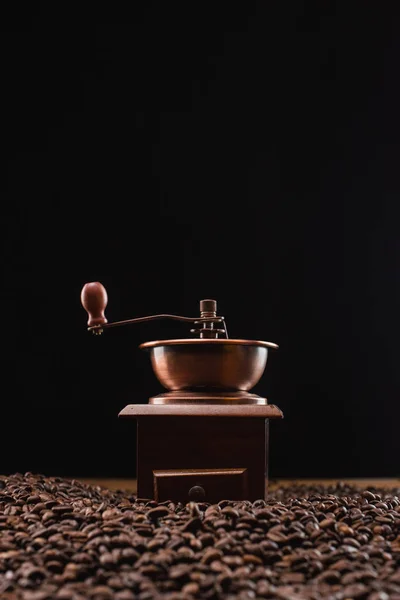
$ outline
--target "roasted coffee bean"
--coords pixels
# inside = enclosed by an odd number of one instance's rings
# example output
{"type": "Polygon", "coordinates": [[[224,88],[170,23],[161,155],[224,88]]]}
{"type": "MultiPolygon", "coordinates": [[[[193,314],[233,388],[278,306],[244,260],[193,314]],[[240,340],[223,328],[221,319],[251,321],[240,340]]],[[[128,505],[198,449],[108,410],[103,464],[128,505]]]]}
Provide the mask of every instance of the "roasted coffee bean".
{"type": "Polygon", "coordinates": [[[135,597],[133,593],[128,589],[124,589],[120,591],[115,592],[113,596],[114,600],[135,600],[135,597]]]}
{"type": "Polygon", "coordinates": [[[51,572],[54,573],[62,573],[64,569],[64,565],[61,562],[57,561],[50,561],[46,563],[46,569],[51,572]]]}
{"type": "Polygon", "coordinates": [[[368,500],[368,501],[375,500],[375,494],[368,490],[366,490],[362,493],[362,497],[368,500]]]}
{"type": "Polygon", "coordinates": [[[169,572],[169,577],[173,580],[185,580],[189,579],[190,571],[191,573],[191,567],[188,565],[184,564],[172,567],[171,568],[169,572]]]}
{"type": "Polygon", "coordinates": [[[219,560],[222,556],[223,555],[221,551],[213,548],[214,549],[210,549],[205,552],[201,559],[201,563],[205,564],[209,564],[215,560],[219,560]]]}
{"type": "Polygon", "coordinates": [[[183,586],[182,591],[182,593],[192,595],[197,595],[199,592],[200,588],[198,584],[194,582],[191,582],[183,586]]]}
{"type": "Polygon", "coordinates": [[[225,500],[216,505],[192,502],[185,505],[168,501],[159,504],[151,499],[138,499],[122,491],[115,492],[60,478],[29,474],[1,477],[0,494],[0,592],[8,600],[109,600],[155,599],[165,597],[171,600],[264,598],[333,599],[400,600],[400,490],[358,489],[345,483],[328,486],[295,485],[276,489],[267,499],[254,502],[225,500]]]}
{"type": "Polygon", "coordinates": [[[209,533],[203,533],[205,534],[201,534],[198,539],[200,540],[204,548],[205,547],[210,546],[214,544],[216,540],[215,539],[214,535],[213,535],[209,533]]]}
{"type": "Polygon", "coordinates": [[[147,514],[147,516],[150,520],[155,521],[159,519],[160,518],[168,516],[171,512],[167,508],[163,506],[159,506],[159,507],[152,508],[147,514]]]}
{"type": "Polygon", "coordinates": [[[203,545],[200,539],[195,538],[191,540],[190,541],[190,546],[194,551],[198,551],[202,550],[203,546],[203,545]]]}
{"type": "Polygon", "coordinates": [[[184,523],[181,530],[184,531],[195,532],[202,528],[202,520],[198,517],[193,517],[184,523]]]}
{"type": "Polygon", "coordinates": [[[226,506],[226,507],[222,509],[221,513],[227,517],[235,520],[239,518],[239,513],[236,509],[231,506],[226,506]]]}
{"type": "Polygon", "coordinates": [[[262,565],[263,564],[263,560],[258,556],[256,556],[252,554],[244,554],[243,556],[243,560],[245,564],[253,564],[257,565],[258,564],[262,565]]]}

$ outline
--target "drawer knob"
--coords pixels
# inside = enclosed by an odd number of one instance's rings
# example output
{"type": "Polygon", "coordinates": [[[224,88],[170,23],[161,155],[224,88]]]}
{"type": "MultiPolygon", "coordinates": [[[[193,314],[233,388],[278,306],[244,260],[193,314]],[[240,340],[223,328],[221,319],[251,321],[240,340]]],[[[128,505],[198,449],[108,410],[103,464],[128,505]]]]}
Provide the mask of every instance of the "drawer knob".
{"type": "Polygon", "coordinates": [[[204,499],[206,495],[204,488],[198,485],[197,485],[195,486],[194,486],[189,490],[188,495],[190,500],[199,501],[204,500],[204,499]]]}

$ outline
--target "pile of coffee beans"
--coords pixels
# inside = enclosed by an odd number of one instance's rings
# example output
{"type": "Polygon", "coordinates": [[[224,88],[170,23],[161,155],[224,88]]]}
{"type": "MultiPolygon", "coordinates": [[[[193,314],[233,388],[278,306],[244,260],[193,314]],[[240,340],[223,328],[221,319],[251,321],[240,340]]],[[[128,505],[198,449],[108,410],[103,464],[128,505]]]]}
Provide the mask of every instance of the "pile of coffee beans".
{"type": "Polygon", "coordinates": [[[268,598],[293,600],[310,599],[348,600],[353,599],[382,600],[400,600],[400,489],[386,490],[371,488],[363,490],[340,483],[331,487],[297,485],[278,489],[267,499],[253,502],[224,500],[215,505],[191,502],[186,505],[172,502],[158,504],[151,500],[135,498],[131,493],[89,486],[80,482],[25,473],[0,478],[0,599],[5,600],[122,600],[167,598],[171,600],[268,598]]]}

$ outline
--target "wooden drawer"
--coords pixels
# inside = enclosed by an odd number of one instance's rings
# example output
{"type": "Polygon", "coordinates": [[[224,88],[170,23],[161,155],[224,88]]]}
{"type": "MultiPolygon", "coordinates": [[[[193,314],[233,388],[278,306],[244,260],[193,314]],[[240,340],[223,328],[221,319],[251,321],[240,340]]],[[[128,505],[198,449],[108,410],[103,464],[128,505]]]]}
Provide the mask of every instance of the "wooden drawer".
{"type": "Polygon", "coordinates": [[[222,499],[241,500],[248,498],[248,481],[246,468],[229,468],[225,469],[181,469],[153,470],[154,492],[154,498],[158,503],[168,500],[191,501],[200,501],[214,503],[218,502],[222,499]]]}

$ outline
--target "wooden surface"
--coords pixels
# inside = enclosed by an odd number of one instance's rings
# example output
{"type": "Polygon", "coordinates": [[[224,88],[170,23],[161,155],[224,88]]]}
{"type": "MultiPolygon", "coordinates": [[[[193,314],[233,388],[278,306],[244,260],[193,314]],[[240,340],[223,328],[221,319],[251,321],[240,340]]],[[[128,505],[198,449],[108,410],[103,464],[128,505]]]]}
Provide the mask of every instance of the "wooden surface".
{"type": "Polygon", "coordinates": [[[136,404],[129,404],[119,414],[120,417],[156,417],[160,416],[165,417],[191,417],[195,416],[202,417],[215,417],[224,418],[228,417],[243,418],[282,418],[282,411],[276,406],[272,404],[266,405],[247,405],[217,404],[213,405],[207,404],[195,404],[191,405],[185,404],[180,405],[136,404]]]}
{"type": "MultiPolygon", "coordinates": [[[[255,500],[265,496],[265,479],[267,459],[267,442],[268,422],[263,418],[231,418],[220,415],[218,418],[203,416],[199,419],[194,419],[190,416],[168,416],[168,427],[163,416],[138,416],[138,445],[137,462],[138,496],[142,498],[153,498],[155,487],[154,470],[182,471],[195,470],[197,474],[195,478],[187,475],[174,485],[173,478],[169,477],[158,486],[158,501],[168,500],[187,501],[189,489],[196,485],[202,486],[206,492],[205,500],[214,503],[224,499],[229,492],[231,498],[255,500]],[[229,475],[227,469],[244,469],[246,473],[246,487],[242,478],[234,479],[229,475]],[[208,477],[199,474],[206,469],[220,472],[218,476],[208,477]]],[[[154,409],[173,408],[183,408],[177,407],[156,406],[145,406],[154,409]]],[[[222,405],[214,408],[233,410],[233,408],[222,405]]],[[[211,407],[206,406],[202,408],[206,416],[211,407]]],[[[241,408],[257,408],[263,411],[267,406],[241,408]]],[[[190,412],[191,407],[183,407],[184,411],[190,412]]]]}
{"type": "Polygon", "coordinates": [[[196,499],[196,500],[216,503],[220,501],[222,496],[234,499],[245,499],[249,496],[248,485],[247,469],[214,469],[160,470],[153,471],[154,493],[154,499],[158,502],[176,498],[179,501],[185,502],[196,499]]]}
{"type": "MultiPolygon", "coordinates": [[[[400,478],[370,478],[356,479],[343,478],[341,479],[280,479],[269,481],[269,488],[271,491],[278,486],[284,485],[286,486],[296,484],[324,484],[328,485],[336,482],[341,481],[361,487],[376,486],[376,487],[389,488],[400,487],[400,478]]],[[[75,478],[79,480],[94,486],[98,485],[113,490],[126,490],[136,494],[137,485],[135,479],[93,478],[75,478]]]]}

